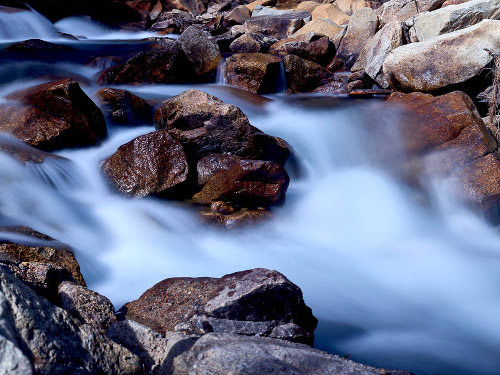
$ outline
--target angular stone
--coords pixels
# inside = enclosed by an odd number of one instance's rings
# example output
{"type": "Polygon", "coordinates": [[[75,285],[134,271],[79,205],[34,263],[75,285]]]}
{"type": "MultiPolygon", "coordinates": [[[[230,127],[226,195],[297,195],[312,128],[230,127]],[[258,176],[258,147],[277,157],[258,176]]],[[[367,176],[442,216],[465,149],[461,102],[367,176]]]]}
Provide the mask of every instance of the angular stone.
{"type": "Polygon", "coordinates": [[[333,4],[322,4],[317,7],[313,10],[311,14],[313,20],[320,19],[327,19],[333,21],[335,24],[340,25],[347,24],[349,21],[349,16],[342,11],[337,5],[333,4]]]}
{"type": "Polygon", "coordinates": [[[299,35],[298,36],[280,40],[272,45],[269,50],[269,53],[278,54],[285,56],[289,54],[295,55],[301,58],[316,62],[321,65],[325,65],[332,61],[335,54],[335,46],[328,38],[328,37],[312,33],[299,35]]]}
{"type": "Polygon", "coordinates": [[[139,124],[143,125],[152,123],[153,111],[151,107],[145,100],[130,93],[124,90],[108,88],[104,88],[97,91],[97,96],[101,103],[105,115],[109,118],[112,123],[117,124],[137,125],[139,124]]]}
{"type": "Polygon", "coordinates": [[[317,19],[309,22],[292,35],[292,37],[297,37],[302,35],[306,35],[310,33],[313,33],[326,36],[337,48],[344,34],[344,29],[336,24],[332,21],[321,19],[317,19]]]}
{"type": "Polygon", "coordinates": [[[216,70],[222,57],[218,46],[209,33],[194,26],[190,26],[182,33],[178,40],[182,44],[182,48],[187,58],[192,64],[198,75],[209,73],[216,70]]]}
{"type": "Polygon", "coordinates": [[[439,8],[445,0],[389,0],[376,10],[379,17],[379,21],[382,26],[390,22],[395,21],[402,22],[416,16],[420,13],[429,11],[433,11],[439,8]]]}
{"type": "Polygon", "coordinates": [[[280,39],[286,38],[294,33],[304,25],[304,19],[310,19],[311,15],[306,12],[295,12],[277,16],[271,16],[253,17],[245,22],[244,29],[246,33],[250,33],[261,34],[265,36],[280,39]]]}
{"type": "Polygon", "coordinates": [[[303,92],[309,92],[329,82],[333,77],[332,73],[327,70],[317,63],[304,59],[294,55],[286,55],[284,59],[285,72],[287,80],[287,85],[292,93],[303,92]]]}

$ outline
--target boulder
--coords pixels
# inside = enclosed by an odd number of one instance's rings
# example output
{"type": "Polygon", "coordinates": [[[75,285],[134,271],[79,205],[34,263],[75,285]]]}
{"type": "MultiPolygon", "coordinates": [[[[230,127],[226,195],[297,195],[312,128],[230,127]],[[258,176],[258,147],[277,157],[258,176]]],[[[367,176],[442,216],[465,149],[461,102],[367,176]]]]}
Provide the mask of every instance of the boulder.
{"type": "Polygon", "coordinates": [[[188,174],[188,163],[182,145],[165,130],[161,130],[142,135],[119,147],[117,151],[103,162],[101,167],[111,186],[122,194],[141,197],[153,194],[167,194],[172,193],[172,189],[187,180],[188,174]]]}
{"type": "Polygon", "coordinates": [[[238,156],[244,159],[250,159],[274,161],[282,165],[286,162],[290,153],[289,147],[283,140],[269,136],[251,125],[247,118],[239,108],[233,105],[223,103],[220,99],[198,90],[187,90],[178,95],[164,101],[155,113],[155,125],[157,129],[167,129],[170,134],[182,144],[190,160],[196,162],[200,159],[211,154],[230,154],[238,156]]]}
{"type": "Polygon", "coordinates": [[[349,69],[353,66],[359,55],[369,39],[371,39],[376,33],[378,29],[378,18],[375,12],[369,8],[364,8],[356,11],[352,16],[349,21],[346,32],[340,43],[336,56],[342,59],[346,68],[349,69]]]}
{"type": "Polygon", "coordinates": [[[312,12],[316,7],[320,5],[320,3],[313,1],[307,0],[309,1],[304,1],[299,3],[295,9],[296,11],[312,13],[312,12]]]}
{"type": "Polygon", "coordinates": [[[68,373],[89,374],[137,374],[140,369],[139,358],[123,347],[109,340],[98,331],[87,325],[81,324],[64,310],[51,304],[47,299],[39,296],[27,286],[0,267],[0,324],[2,331],[0,338],[0,367],[5,373],[24,374],[64,374],[68,373]]]}
{"type": "Polygon", "coordinates": [[[433,11],[439,8],[445,0],[389,0],[381,5],[377,10],[377,15],[378,13],[380,23],[382,26],[392,21],[397,21],[402,22],[416,16],[422,12],[433,11]]]}
{"type": "Polygon", "coordinates": [[[297,56],[301,58],[316,62],[321,65],[325,65],[331,62],[335,54],[335,45],[325,36],[313,33],[309,33],[281,40],[270,46],[269,53],[285,56],[289,54],[297,56]]]}
{"type": "Polygon", "coordinates": [[[343,12],[350,16],[352,15],[358,10],[365,8],[371,8],[373,1],[357,0],[336,0],[335,3],[343,12]]]}
{"type": "Polygon", "coordinates": [[[346,375],[350,374],[369,375],[411,375],[402,371],[379,369],[359,364],[345,358],[317,350],[304,345],[274,339],[259,337],[249,337],[229,334],[211,333],[203,336],[195,342],[189,350],[175,358],[173,362],[173,375],[192,375],[221,374],[244,375],[248,374],[319,375],[346,375]]]}
{"type": "Polygon", "coordinates": [[[233,55],[226,60],[225,67],[226,84],[241,88],[257,94],[273,93],[280,90],[280,80],[282,76],[282,61],[280,57],[274,56],[269,54],[255,53],[239,53],[233,55]]]}
{"type": "Polygon", "coordinates": [[[403,42],[403,34],[401,21],[394,21],[388,23],[371,38],[362,49],[359,56],[351,70],[354,72],[364,70],[369,77],[377,82],[382,88],[389,88],[389,83],[386,79],[383,72],[383,64],[389,54],[395,49],[401,46],[403,42]]]}
{"type": "Polygon", "coordinates": [[[473,0],[462,4],[457,5],[453,5],[430,12],[423,13],[415,18],[413,27],[409,31],[413,42],[424,41],[439,35],[463,29],[478,23],[484,19],[488,18],[491,11],[500,10],[500,2],[493,0],[473,0]]]}
{"type": "Polygon", "coordinates": [[[200,75],[216,71],[220,61],[222,58],[219,48],[209,33],[194,26],[190,26],[182,33],[178,40],[182,44],[182,48],[187,58],[192,64],[197,74],[200,75]]]}
{"type": "Polygon", "coordinates": [[[244,23],[244,29],[246,33],[262,34],[264,36],[279,39],[285,38],[291,35],[301,28],[305,24],[304,19],[309,20],[311,16],[308,12],[294,12],[276,16],[269,16],[253,17],[244,23]]]}
{"type": "Polygon", "coordinates": [[[197,19],[187,12],[165,12],[160,15],[154,24],[151,25],[151,30],[161,32],[164,34],[171,33],[180,34],[185,31],[189,27],[198,23],[197,19]]]}
{"type": "Polygon", "coordinates": [[[153,110],[149,104],[143,99],[134,95],[127,91],[119,89],[103,88],[96,93],[101,105],[105,116],[114,124],[139,125],[143,125],[152,123],[153,110]]]}
{"type": "MultiPolygon", "coordinates": [[[[244,208],[237,210],[233,208],[230,210],[223,210],[223,212],[219,209],[212,209],[213,203],[210,210],[205,210],[200,212],[200,216],[203,223],[221,227],[227,230],[234,229],[256,225],[264,223],[272,218],[273,216],[271,212],[263,208],[249,209],[244,208]]],[[[217,202],[213,202],[217,205],[221,204],[217,202]]]]}
{"type": "Polygon", "coordinates": [[[401,46],[392,51],[385,60],[383,66],[384,75],[390,86],[394,89],[405,91],[432,91],[445,88],[449,86],[463,83],[481,73],[492,61],[495,55],[500,54],[500,21],[494,20],[484,20],[471,27],[446,34],[421,42],[401,46]]]}
{"type": "Polygon", "coordinates": [[[335,24],[340,25],[347,24],[349,21],[349,16],[342,11],[337,5],[333,4],[322,4],[317,7],[312,11],[311,15],[313,20],[320,19],[327,19],[333,21],[335,24]]]}
{"type": "Polygon", "coordinates": [[[229,25],[233,25],[237,24],[241,25],[245,23],[245,21],[251,18],[252,13],[248,7],[244,5],[239,5],[230,11],[228,15],[227,15],[225,19],[226,21],[229,25]]]}
{"type": "Polygon", "coordinates": [[[276,163],[268,161],[242,160],[235,156],[219,154],[214,154],[201,159],[198,163],[198,182],[204,188],[192,198],[197,202],[205,205],[215,201],[222,201],[229,204],[246,207],[264,207],[283,204],[289,183],[289,177],[283,167],[276,163]]]}
{"type": "Polygon", "coordinates": [[[291,93],[304,92],[308,92],[312,91],[316,88],[329,82],[333,77],[332,73],[327,70],[317,63],[299,57],[294,55],[288,55],[284,57],[285,74],[287,81],[287,85],[291,93]]]}
{"type": "Polygon", "coordinates": [[[0,104],[0,131],[9,133],[20,140],[36,148],[49,151],[64,148],[98,145],[107,135],[106,125],[104,117],[99,109],[81,89],[78,83],[68,79],[36,86],[10,94],[5,98],[11,102],[0,104]]]}
{"type": "Polygon", "coordinates": [[[344,34],[344,29],[333,22],[334,21],[319,19],[309,22],[292,35],[292,37],[296,37],[312,33],[326,36],[337,48],[344,34]]]}
{"type": "Polygon", "coordinates": [[[168,39],[165,39],[160,42],[153,44],[151,48],[136,55],[125,62],[112,67],[104,71],[100,74],[98,82],[102,85],[117,84],[162,83],[180,83],[191,82],[195,80],[196,73],[191,63],[185,55],[182,46],[180,42],[168,39]]]}
{"type": "Polygon", "coordinates": [[[262,37],[258,34],[243,34],[232,42],[230,45],[230,51],[237,53],[255,53],[263,51],[266,44],[262,37]]]}
{"type": "Polygon", "coordinates": [[[255,8],[256,6],[263,5],[261,6],[273,5],[274,2],[275,4],[275,0],[256,0],[245,5],[250,11],[251,13],[255,8]]]}
{"type": "Polygon", "coordinates": [[[272,336],[273,329],[292,323],[297,334],[291,340],[312,343],[317,322],[310,309],[305,305],[301,290],[284,276],[276,271],[261,269],[253,269],[223,276],[222,278],[175,278],[165,279],[148,290],[137,300],[125,305],[127,319],[134,320],[159,332],[177,330],[202,333],[206,331],[236,333],[251,335],[272,336]]]}
{"type": "Polygon", "coordinates": [[[116,322],[115,314],[115,310],[111,302],[105,297],[96,292],[71,282],[67,281],[61,283],[58,288],[58,305],[82,322],[87,324],[105,333],[110,326],[116,322]]]}

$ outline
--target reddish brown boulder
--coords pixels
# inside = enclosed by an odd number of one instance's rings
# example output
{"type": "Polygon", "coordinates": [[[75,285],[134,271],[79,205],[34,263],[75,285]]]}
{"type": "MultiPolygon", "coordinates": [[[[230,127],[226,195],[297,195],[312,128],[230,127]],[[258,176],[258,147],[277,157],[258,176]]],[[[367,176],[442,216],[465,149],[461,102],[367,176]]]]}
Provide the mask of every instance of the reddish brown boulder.
{"type": "Polygon", "coordinates": [[[132,94],[127,91],[118,89],[104,88],[97,91],[97,96],[101,103],[105,115],[113,124],[139,124],[143,125],[152,123],[153,111],[150,105],[143,99],[132,94]]]}
{"type": "Polygon", "coordinates": [[[264,207],[283,204],[289,183],[289,177],[283,167],[276,163],[265,161],[242,160],[235,156],[215,154],[205,157],[198,162],[198,180],[203,189],[193,197],[196,202],[207,204],[216,201],[222,201],[232,205],[247,207],[264,207]]]}
{"type": "Polygon", "coordinates": [[[226,104],[219,99],[213,96],[198,90],[187,90],[178,95],[164,101],[155,113],[155,125],[157,129],[165,129],[183,145],[189,160],[195,163],[200,159],[211,154],[232,154],[245,159],[268,160],[284,165],[290,153],[289,147],[283,140],[267,135],[251,125],[242,111],[234,105],[226,104]]]}
{"type": "Polygon", "coordinates": [[[140,197],[152,194],[168,194],[170,189],[186,181],[188,174],[188,164],[181,144],[171,137],[167,131],[156,131],[136,138],[118,148],[116,152],[103,162],[102,169],[110,184],[118,191],[124,194],[140,197]]]}
{"type": "Polygon", "coordinates": [[[334,79],[333,74],[315,62],[303,59],[295,55],[288,55],[284,57],[285,73],[289,90],[293,93],[302,92],[308,92],[312,91],[318,87],[325,85],[334,79]]]}
{"type": "Polygon", "coordinates": [[[244,28],[246,33],[257,33],[269,37],[280,39],[286,38],[290,36],[298,30],[304,25],[304,19],[310,19],[311,15],[306,12],[292,12],[274,16],[259,16],[251,18],[244,23],[244,28]]]}
{"type": "Polygon", "coordinates": [[[131,83],[135,84],[144,83],[182,83],[194,81],[196,76],[194,68],[185,55],[180,42],[167,39],[156,43],[149,49],[134,56],[125,62],[121,64],[111,67],[100,74],[98,82],[102,85],[131,83]]]}
{"type": "Polygon", "coordinates": [[[182,33],[178,40],[182,44],[182,48],[186,56],[193,66],[197,74],[200,75],[211,72],[215,72],[222,57],[218,46],[209,33],[194,26],[190,26],[182,33]]]}
{"type": "Polygon", "coordinates": [[[10,94],[5,99],[12,101],[0,105],[0,131],[12,134],[13,136],[34,147],[44,150],[52,150],[64,148],[95,145],[105,138],[107,133],[104,117],[99,109],[81,89],[79,84],[69,79],[65,79],[36,86],[10,94]]]}
{"type": "Polygon", "coordinates": [[[263,39],[259,34],[243,34],[232,42],[229,47],[232,52],[239,53],[257,53],[262,51],[265,49],[266,43],[263,39]]]}
{"type": "Polygon", "coordinates": [[[281,40],[273,44],[269,49],[269,53],[278,54],[284,56],[291,54],[317,63],[323,65],[328,64],[333,58],[335,54],[335,46],[328,38],[328,37],[317,34],[310,33],[281,40]]]}
{"type": "Polygon", "coordinates": [[[233,55],[226,60],[225,73],[227,84],[241,88],[255,93],[262,94],[276,92],[279,88],[279,81],[281,77],[281,67],[282,61],[280,57],[268,54],[256,53],[239,53],[233,55]]]}
{"type": "Polygon", "coordinates": [[[291,323],[297,328],[296,335],[290,340],[311,343],[317,322],[310,309],[305,304],[300,289],[279,272],[263,269],[254,269],[226,275],[221,278],[175,278],[165,279],[148,290],[137,300],[125,305],[127,319],[134,320],[160,332],[179,330],[198,333],[208,331],[234,333],[243,333],[248,335],[271,336],[276,327],[281,327],[291,323]]]}

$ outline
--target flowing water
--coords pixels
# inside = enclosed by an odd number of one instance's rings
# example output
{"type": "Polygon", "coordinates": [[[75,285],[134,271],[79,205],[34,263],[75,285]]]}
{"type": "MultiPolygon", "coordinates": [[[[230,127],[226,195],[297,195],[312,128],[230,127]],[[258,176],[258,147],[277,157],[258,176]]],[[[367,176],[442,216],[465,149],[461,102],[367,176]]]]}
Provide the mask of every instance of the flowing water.
{"type": "MultiPolygon", "coordinates": [[[[279,270],[302,288],[307,303],[319,319],[315,346],[372,365],[410,370],[418,374],[500,374],[500,242],[497,230],[451,200],[443,181],[428,182],[425,202],[418,192],[401,184],[375,158],[376,152],[387,144],[375,142],[369,131],[375,121],[390,125],[398,122],[398,113],[376,101],[357,102],[339,98],[288,98],[277,94],[269,104],[259,105],[223,86],[148,85],[124,87],[145,98],[163,99],[192,87],[200,88],[242,108],[253,124],[268,133],[287,139],[299,156],[299,168],[288,167],[292,178],[285,206],[274,211],[275,219],[261,226],[226,232],[200,225],[196,213],[183,204],[155,199],[127,199],[111,191],[100,172],[100,163],[123,143],[154,129],[150,126],[109,127],[109,138],[99,147],[57,152],[69,160],[57,159],[26,167],[0,153],[0,224],[23,224],[47,234],[73,246],[89,286],[107,296],[119,307],[124,302],[137,298],[143,291],[164,278],[178,276],[216,276],[253,267],[264,267],[279,270]]],[[[124,34],[136,42],[110,41],[118,34],[81,19],[67,19],[53,25],[38,14],[0,12],[0,39],[21,40],[27,37],[52,38],[55,30],[85,35],[88,40],[71,43],[82,51],[131,51],[141,46],[140,38],[124,34]],[[25,34],[16,29],[20,18],[37,20],[25,34]]],[[[50,75],[75,75],[89,96],[94,96],[97,69],[84,66],[79,58],[60,62],[0,61],[0,71],[16,72],[0,79],[0,95],[47,80],[50,75]]],[[[385,141],[398,148],[398,138],[385,141]]]]}

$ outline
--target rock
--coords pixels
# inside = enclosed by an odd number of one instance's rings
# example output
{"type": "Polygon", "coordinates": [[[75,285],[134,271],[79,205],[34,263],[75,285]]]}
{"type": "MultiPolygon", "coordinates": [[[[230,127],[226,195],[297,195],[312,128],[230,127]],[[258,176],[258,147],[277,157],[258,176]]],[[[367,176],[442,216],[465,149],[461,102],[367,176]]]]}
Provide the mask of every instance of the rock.
{"type": "Polygon", "coordinates": [[[244,208],[234,212],[226,212],[226,213],[215,211],[213,209],[200,212],[202,223],[208,224],[222,227],[226,229],[234,229],[256,225],[264,223],[272,218],[272,213],[264,208],[256,209],[246,209],[244,208]]]}
{"type": "Polygon", "coordinates": [[[0,267],[0,326],[2,326],[0,361],[2,370],[9,365],[16,373],[28,374],[32,372],[38,374],[61,374],[65,373],[82,374],[135,374],[139,372],[139,359],[128,350],[110,341],[96,330],[88,325],[81,325],[64,310],[51,304],[48,300],[35,294],[32,290],[0,267]]]}
{"type": "Polygon", "coordinates": [[[331,79],[333,78],[331,73],[320,65],[312,61],[306,60],[294,55],[286,55],[284,59],[285,72],[287,80],[287,85],[292,93],[303,92],[309,92],[322,85],[327,83],[331,79]]]}
{"type": "Polygon", "coordinates": [[[363,48],[367,43],[367,41],[375,35],[378,29],[378,18],[375,12],[369,8],[363,8],[355,12],[349,21],[346,32],[340,43],[340,45],[336,56],[343,60],[346,68],[349,69],[353,66],[363,48]]]}
{"type": "Polygon", "coordinates": [[[448,7],[446,6],[461,4],[471,0],[447,0],[442,4],[441,8],[448,7]]]}
{"type": "Polygon", "coordinates": [[[175,332],[168,332],[164,335],[160,334],[145,326],[131,320],[126,320],[113,324],[107,332],[109,338],[128,349],[139,357],[148,374],[171,374],[172,370],[172,360],[178,355],[190,349],[198,337],[175,332]]]}
{"type": "Polygon", "coordinates": [[[29,56],[33,57],[34,56],[40,57],[40,54],[47,54],[61,52],[75,52],[75,49],[70,47],[52,43],[39,39],[31,39],[23,41],[14,43],[0,50],[0,55],[20,54],[29,56]]]}
{"type": "Polygon", "coordinates": [[[271,16],[253,17],[245,22],[244,27],[246,33],[261,34],[265,36],[278,39],[282,39],[292,35],[304,25],[304,19],[308,20],[312,16],[306,12],[294,12],[278,16],[271,16]]]}
{"type": "Polygon", "coordinates": [[[113,124],[142,125],[153,123],[152,122],[153,111],[151,107],[145,100],[134,95],[124,90],[108,88],[104,88],[97,91],[97,96],[102,105],[104,114],[113,124]]]}
{"type": "Polygon", "coordinates": [[[433,11],[439,8],[443,4],[444,0],[389,0],[383,4],[380,8],[377,9],[377,13],[379,17],[379,21],[382,26],[392,21],[397,21],[402,22],[416,16],[420,13],[429,11],[433,11]]]}
{"type": "Polygon", "coordinates": [[[225,330],[244,332],[251,334],[269,335],[273,328],[284,324],[293,323],[302,329],[301,336],[293,337],[294,340],[312,343],[314,330],[318,322],[304,302],[300,289],[278,272],[264,269],[254,269],[226,275],[221,278],[177,278],[165,279],[148,290],[137,300],[126,304],[126,318],[146,325],[159,332],[171,331],[177,327],[185,331],[208,330],[223,332],[225,330]]]}
{"type": "Polygon", "coordinates": [[[187,12],[178,12],[165,12],[161,14],[153,25],[151,25],[151,30],[156,31],[160,31],[163,33],[171,33],[180,34],[186,30],[189,27],[197,23],[197,19],[187,12]]]}
{"type": "Polygon", "coordinates": [[[330,62],[326,67],[326,68],[328,71],[333,73],[343,69],[344,65],[344,61],[340,58],[333,58],[330,62]]]}
{"type": "Polygon", "coordinates": [[[326,36],[336,47],[339,45],[340,41],[344,34],[344,29],[331,21],[321,19],[317,19],[310,22],[305,25],[292,35],[292,37],[296,37],[312,33],[326,36]]]}
{"type": "Polygon", "coordinates": [[[135,84],[144,83],[182,83],[194,81],[196,74],[192,65],[185,55],[182,47],[181,42],[165,39],[163,41],[155,43],[152,48],[138,54],[121,64],[111,67],[100,74],[98,81],[100,85],[119,84],[124,84],[131,83],[135,84]]]}
{"type": "Polygon", "coordinates": [[[95,328],[105,333],[109,327],[116,322],[115,314],[115,310],[111,302],[105,297],[96,292],[79,285],[67,281],[60,284],[58,288],[58,295],[59,301],[58,305],[75,317],[95,328]]]}
{"type": "Polygon", "coordinates": [[[263,51],[265,43],[262,37],[257,34],[244,34],[239,37],[232,42],[230,46],[230,51],[237,53],[255,53],[263,51]]]}
{"type": "Polygon", "coordinates": [[[439,35],[463,29],[478,23],[484,19],[488,18],[491,11],[500,9],[500,2],[489,0],[473,0],[463,4],[449,6],[433,11],[420,14],[414,21],[414,25],[410,30],[410,34],[414,42],[424,41],[439,35]]]}
{"type": "MultiPolygon", "coordinates": [[[[267,16],[279,16],[289,14],[296,14],[295,10],[282,9],[278,9],[270,7],[263,6],[261,5],[257,5],[252,12],[252,17],[267,16]]],[[[309,18],[311,17],[307,17],[305,18],[309,18]]]]}
{"type": "Polygon", "coordinates": [[[463,83],[481,73],[493,59],[493,55],[500,54],[500,21],[492,20],[483,20],[482,22],[468,28],[439,36],[420,43],[413,43],[398,47],[389,54],[385,60],[383,66],[384,75],[391,88],[404,91],[431,91],[445,88],[451,85],[463,83]]]}
{"type": "Polygon", "coordinates": [[[250,19],[252,13],[248,7],[244,5],[240,5],[236,7],[226,16],[226,21],[230,25],[240,24],[244,24],[246,20],[250,19]]]}
{"type": "Polygon", "coordinates": [[[240,53],[233,55],[226,60],[225,71],[226,83],[249,91],[258,94],[270,93],[279,91],[279,87],[282,69],[281,67],[282,61],[279,57],[267,54],[255,53],[240,53]]]}
{"type": "Polygon", "coordinates": [[[315,8],[311,14],[313,20],[320,19],[327,19],[333,21],[335,24],[340,25],[347,24],[349,21],[349,16],[342,11],[337,5],[333,4],[322,4],[315,8]]]}
{"type": "MultiPolygon", "coordinates": [[[[0,259],[19,264],[26,262],[29,264],[38,263],[49,265],[56,269],[63,269],[67,270],[78,284],[85,286],[85,281],[80,271],[80,267],[70,248],[64,246],[47,236],[40,239],[44,241],[38,244],[36,240],[30,241],[30,244],[15,243],[9,240],[0,239],[0,259]]],[[[32,235],[38,233],[26,228],[20,234],[32,235]]],[[[46,273],[52,272],[49,267],[46,273]]],[[[8,233],[13,231],[9,228],[8,233]]],[[[17,230],[13,233],[19,233],[17,230]]]]}
{"type": "Polygon", "coordinates": [[[295,9],[296,11],[312,13],[312,12],[316,7],[320,5],[321,4],[315,1],[304,1],[300,3],[299,3],[295,9]]]}
{"type": "Polygon", "coordinates": [[[119,147],[117,151],[103,162],[102,169],[110,184],[118,191],[123,194],[139,197],[155,194],[169,194],[174,187],[186,181],[188,176],[188,163],[182,145],[166,131],[162,130],[142,135],[119,147]]]}
{"type": "Polygon", "coordinates": [[[0,131],[9,133],[20,140],[34,147],[44,150],[52,150],[64,148],[97,145],[107,134],[105,120],[100,110],[86,95],[81,89],[79,84],[69,79],[65,79],[36,86],[10,94],[5,98],[11,102],[0,104],[0,131]]]}
{"type": "Polygon", "coordinates": [[[304,345],[292,343],[286,341],[259,337],[250,337],[227,334],[210,333],[203,336],[187,351],[174,359],[173,375],[231,374],[235,375],[258,374],[323,375],[346,375],[350,374],[369,375],[411,375],[408,373],[399,371],[379,369],[359,364],[344,358],[314,349],[304,345]]]}
{"type": "Polygon", "coordinates": [[[401,46],[403,42],[402,24],[398,21],[394,21],[388,23],[371,38],[366,44],[352,68],[351,71],[365,71],[367,75],[378,83],[382,88],[389,88],[389,83],[383,73],[383,64],[389,54],[395,49],[401,46]]]}
{"type": "Polygon", "coordinates": [[[222,201],[232,205],[247,207],[264,207],[283,204],[289,183],[289,178],[284,168],[277,163],[266,161],[242,160],[234,156],[215,154],[201,159],[198,163],[198,181],[203,185],[203,189],[193,197],[196,202],[206,204],[216,201],[222,201]]]}
{"type": "Polygon", "coordinates": [[[172,136],[182,144],[190,160],[196,161],[211,154],[230,154],[238,156],[244,159],[252,159],[274,161],[282,166],[286,161],[290,153],[289,147],[283,140],[269,136],[251,125],[248,119],[238,107],[224,103],[219,99],[213,96],[197,90],[187,90],[178,95],[164,101],[155,113],[155,125],[157,129],[167,129],[172,136]]]}
{"type": "Polygon", "coordinates": [[[210,33],[201,30],[194,26],[190,26],[182,33],[178,40],[182,44],[182,48],[189,61],[193,64],[197,74],[202,75],[216,70],[222,57],[218,45],[213,40],[210,33]]]}
{"type": "Polygon", "coordinates": [[[255,8],[256,6],[260,5],[264,6],[271,5],[276,1],[274,0],[255,0],[257,1],[250,2],[250,3],[245,5],[250,11],[251,13],[255,8]]]}
{"type": "Polygon", "coordinates": [[[281,40],[270,46],[269,53],[285,56],[289,54],[295,55],[301,58],[316,62],[321,65],[325,65],[332,61],[335,54],[335,46],[328,38],[328,37],[317,34],[310,33],[308,34],[304,34],[294,37],[281,40]]]}
{"type": "Polygon", "coordinates": [[[352,15],[358,10],[365,8],[370,8],[371,6],[370,2],[368,2],[364,0],[336,0],[335,3],[343,12],[350,16],[352,15]]]}

